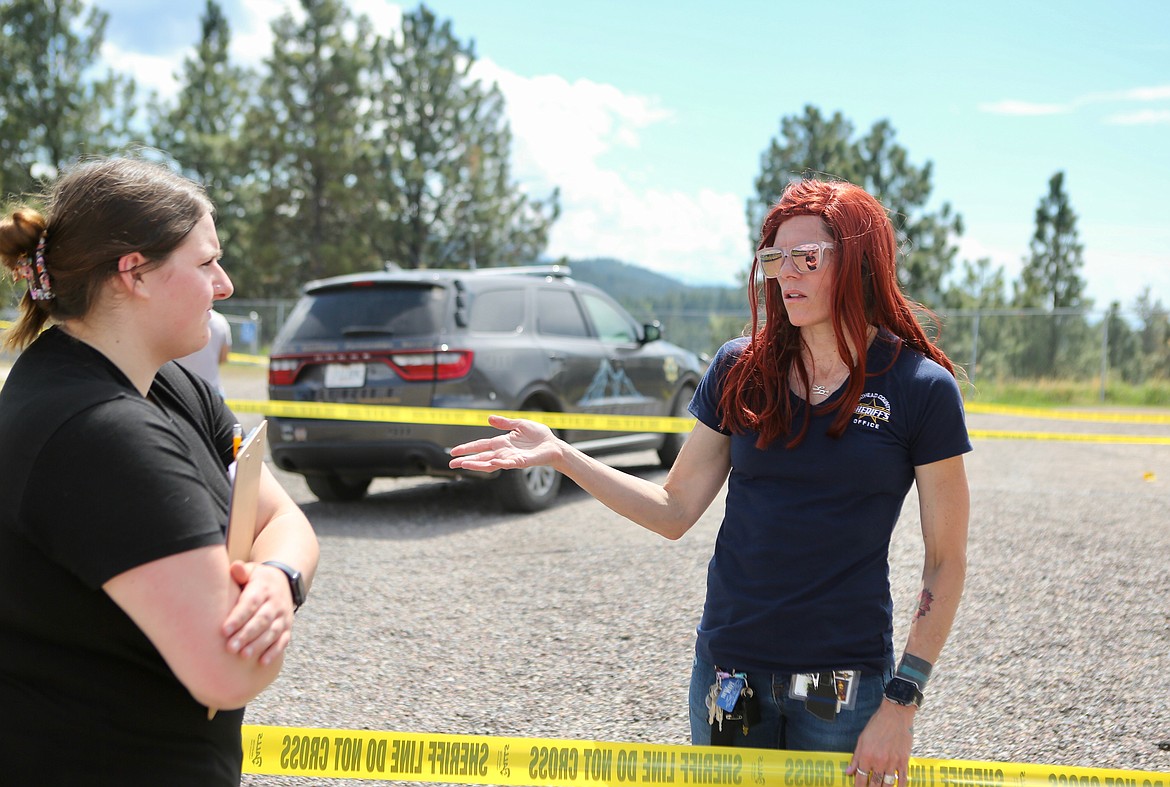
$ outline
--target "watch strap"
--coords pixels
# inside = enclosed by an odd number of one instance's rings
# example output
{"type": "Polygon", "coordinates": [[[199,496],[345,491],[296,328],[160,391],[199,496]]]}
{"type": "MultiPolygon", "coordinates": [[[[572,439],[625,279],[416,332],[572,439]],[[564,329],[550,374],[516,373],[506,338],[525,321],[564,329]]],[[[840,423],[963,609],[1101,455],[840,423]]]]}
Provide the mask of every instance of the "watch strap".
{"type": "Polygon", "coordinates": [[[304,604],[306,597],[305,588],[301,573],[295,569],[283,563],[276,561],[264,561],[263,565],[267,565],[276,568],[284,573],[287,577],[294,606],[294,611],[304,604]]]}

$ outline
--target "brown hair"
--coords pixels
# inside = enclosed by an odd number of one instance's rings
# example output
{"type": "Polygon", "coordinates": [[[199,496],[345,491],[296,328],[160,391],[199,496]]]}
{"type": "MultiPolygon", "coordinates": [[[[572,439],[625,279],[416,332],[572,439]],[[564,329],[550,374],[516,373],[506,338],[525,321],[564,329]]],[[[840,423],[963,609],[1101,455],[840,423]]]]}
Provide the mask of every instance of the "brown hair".
{"type": "Polygon", "coordinates": [[[0,262],[15,273],[23,263],[33,259],[38,241],[45,236],[44,263],[50,277],[54,298],[35,301],[28,292],[21,298],[19,318],[5,336],[5,345],[19,349],[31,343],[48,321],[83,317],[90,311],[103,284],[117,272],[119,259],[129,253],[140,252],[152,266],[160,264],[180,245],[200,219],[215,210],[203,187],[156,162],[133,158],[83,160],[57,179],[43,199],[44,211],[20,206],[0,222],[0,262]]]}
{"type": "MultiPolygon", "coordinates": [[[[897,249],[893,227],[883,206],[862,188],[845,182],[806,180],[791,183],[763,222],[758,249],[771,245],[782,222],[795,216],[808,215],[822,218],[837,245],[831,263],[835,268],[832,321],[841,358],[850,358],[850,344],[858,350],[857,364],[851,371],[843,396],[825,409],[839,411],[829,430],[832,436],[842,435],[865,386],[868,329],[871,324],[888,330],[901,342],[919,351],[954,374],[954,366],[940,348],[928,338],[914,313],[934,317],[928,309],[907,299],[900,289],[896,271],[897,249]]],[[[758,430],[761,449],[780,437],[788,437],[787,448],[799,444],[807,430],[812,407],[804,408],[804,420],[794,435],[792,427],[793,414],[788,391],[791,374],[809,384],[801,358],[802,342],[801,332],[788,321],[778,279],[764,279],[765,323],[760,326],[757,281],[758,262],[753,262],[749,282],[749,297],[752,316],[750,342],[727,375],[720,402],[724,428],[739,433],[758,430]]]]}

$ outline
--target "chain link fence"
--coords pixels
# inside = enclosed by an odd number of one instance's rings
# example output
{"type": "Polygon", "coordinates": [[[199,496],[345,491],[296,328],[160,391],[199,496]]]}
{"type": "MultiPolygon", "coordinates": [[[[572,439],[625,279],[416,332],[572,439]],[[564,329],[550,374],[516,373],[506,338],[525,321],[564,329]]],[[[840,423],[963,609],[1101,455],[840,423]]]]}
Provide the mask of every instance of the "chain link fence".
{"type": "MultiPolygon", "coordinates": [[[[1104,400],[1107,385],[1115,381],[1136,387],[1150,383],[1170,383],[1170,323],[1164,310],[1142,315],[1135,311],[1008,309],[958,310],[938,314],[938,324],[926,326],[953,362],[962,367],[969,383],[1024,383],[1044,380],[1097,385],[1104,400]]],[[[699,312],[659,313],[648,316],[661,322],[665,338],[709,357],[726,339],[745,333],[751,318],[746,308],[742,311],[713,313],[699,312]]]]}
{"type": "MultiPolygon", "coordinates": [[[[1006,309],[940,311],[938,329],[932,328],[949,357],[964,369],[970,382],[1056,379],[1085,382],[1117,378],[1131,384],[1170,379],[1170,336],[1166,314],[1140,315],[1135,311],[1006,309]]],[[[729,338],[744,334],[751,316],[746,308],[733,311],[669,311],[635,314],[642,322],[658,321],[666,339],[708,358],[729,338]]],[[[233,337],[240,351],[265,352],[297,301],[290,299],[251,300],[234,298],[216,305],[233,325],[233,337]]]]}
{"type": "MultiPolygon", "coordinates": [[[[1052,380],[1099,385],[1102,399],[1110,381],[1136,386],[1170,382],[1170,324],[1164,309],[1141,315],[1135,311],[1007,309],[961,310],[939,313],[939,327],[929,327],[951,359],[964,370],[969,383],[1005,383],[1052,380]]],[[[725,340],[743,334],[751,317],[746,307],[735,311],[669,311],[646,313],[635,311],[635,317],[645,322],[657,321],[661,325],[664,338],[709,359],[725,340]]],[[[232,326],[234,352],[264,355],[297,301],[290,299],[232,299],[216,304],[232,326]]],[[[0,314],[0,320],[15,318],[15,310],[0,314]]]]}

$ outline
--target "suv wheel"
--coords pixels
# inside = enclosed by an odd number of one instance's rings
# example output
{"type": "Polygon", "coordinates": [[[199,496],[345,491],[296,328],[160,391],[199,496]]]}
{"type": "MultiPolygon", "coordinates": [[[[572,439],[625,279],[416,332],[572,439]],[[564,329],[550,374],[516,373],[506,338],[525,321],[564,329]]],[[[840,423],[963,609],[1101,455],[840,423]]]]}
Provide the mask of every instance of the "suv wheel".
{"type": "Polygon", "coordinates": [[[370,477],[351,479],[345,479],[333,474],[317,475],[305,475],[308,487],[321,502],[345,502],[359,500],[365,495],[371,481],[370,477]]]}
{"type": "MultiPolygon", "coordinates": [[[[687,433],[667,433],[662,445],[658,450],[658,455],[662,466],[668,469],[672,467],[687,437],[687,433]]],[[[670,415],[674,417],[689,418],[690,414],[687,409],[695,391],[695,387],[689,384],[683,386],[676,395],[670,415]]]]}
{"type": "Polygon", "coordinates": [[[558,493],[562,479],[561,474],[551,468],[542,466],[502,472],[500,477],[495,481],[497,495],[505,510],[526,513],[540,511],[550,506],[558,493]]]}
{"type": "MultiPolygon", "coordinates": [[[[547,466],[539,466],[517,470],[504,470],[494,482],[496,494],[502,506],[508,511],[530,513],[546,509],[553,503],[560,489],[562,478],[560,473],[547,466]]],[[[522,409],[532,412],[541,411],[540,406],[527,406],[522,409]]]]}

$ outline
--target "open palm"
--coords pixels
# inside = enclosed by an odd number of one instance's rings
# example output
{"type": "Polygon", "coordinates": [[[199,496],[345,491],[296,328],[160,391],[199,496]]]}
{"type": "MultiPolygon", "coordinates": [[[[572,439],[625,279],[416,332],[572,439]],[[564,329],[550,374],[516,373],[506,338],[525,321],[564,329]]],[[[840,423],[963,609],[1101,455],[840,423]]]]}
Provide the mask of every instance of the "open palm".
{"type": "Polygon", "coordinates": [[[498,429],[506,430],[504,434],[467,443],[454,447],[451,452],[450,468],[487,472],[500,469],[513,469],[552,464],[559,455],[560,442],[548,427],[539,423],[523,419],[511,419],[492,414],[489,418],[489,424],[498,429]]]}

